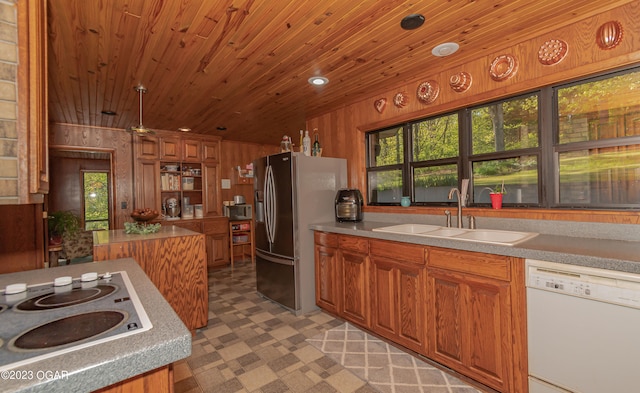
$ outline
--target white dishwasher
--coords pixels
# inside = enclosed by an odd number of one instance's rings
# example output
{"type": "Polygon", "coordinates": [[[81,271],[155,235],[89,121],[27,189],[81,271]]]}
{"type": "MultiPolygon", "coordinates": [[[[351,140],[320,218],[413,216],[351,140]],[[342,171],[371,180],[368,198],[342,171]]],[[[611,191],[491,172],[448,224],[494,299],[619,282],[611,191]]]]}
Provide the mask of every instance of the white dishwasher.
{"type": "Polygon", "coordinates": [[[640,391],[640,275],[628,273],[534,260],[527,260],[527,309],[529,372],[529,393],[623,393],[640,391]]]}

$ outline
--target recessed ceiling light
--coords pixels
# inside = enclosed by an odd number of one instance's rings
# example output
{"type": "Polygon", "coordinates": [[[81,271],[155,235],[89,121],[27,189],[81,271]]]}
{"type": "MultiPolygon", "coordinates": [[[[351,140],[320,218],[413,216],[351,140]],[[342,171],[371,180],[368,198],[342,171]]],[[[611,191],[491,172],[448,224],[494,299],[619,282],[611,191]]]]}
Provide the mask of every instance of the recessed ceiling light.
{"type": "Polygon", "coordinates": [[[224,126],[218,126],[216,129],[220,131],[224,131],[228,129],[224,126]]]}
{"type": "Polygon", "coordinates": [[[329,82],[328,78],[319,76],[315,76],[317,77],[312,77],[308,79],[308,82],[313,85],[317,86],[321,86],[326,84],[329,82]]]}
{"type": "Polygon", "coordinates": [[[416,29],[423,25],[425,21],[425,17],[423,15],[419,14],[411,14],[404,17],[401,22],[401,27],[406,30],[411,30],[416,29]]]}
{"type": "Polygon", "coordinates": [[[182,127],[178,128],[178,131],[184,132],[188,132],[192,130],[191,129],[187,127],[182,127]]]}
{"type": "Polygon", "coordinates": [[[454,53],[459,49],[459,45],[457,43],[451,42],[447,42],[449,43],[445,43],[438,45],[432,49],[432,53],[434,56],[441,57],[445,57],[450,55],[454,53]]]}
{"type": "Polygon", "coordinates": [[[104,110],[100,112],[104,115],[111,116],[115,116],[117,113],[113,111],[109,110],[104,110]]]}

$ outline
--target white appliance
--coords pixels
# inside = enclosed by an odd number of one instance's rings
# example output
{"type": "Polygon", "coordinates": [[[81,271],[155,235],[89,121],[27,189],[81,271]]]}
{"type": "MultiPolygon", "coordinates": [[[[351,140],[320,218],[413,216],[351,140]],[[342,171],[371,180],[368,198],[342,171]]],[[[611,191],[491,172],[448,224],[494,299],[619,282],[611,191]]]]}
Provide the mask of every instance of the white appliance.
{"type": "Polygon", "coordinates": [[[640,352],[640,275],[628,273],[534,260],[527,260],[527,311],[529,367],[529,393],[594,393],[613,392],[626,393],[640,390],[640,370],[638,363],[640,352]]]}
{"type": "Polygon", "coordinates": [[[347,171],[345,159],[304,156],[300,153],[285,152],[259,159],[253,162],[255,176],[254,183],[256,268],[256,282],[257,292],[291,310],[298,315],[317,309],[315,302],[315,273],[313,231],[308,226],[313,223],[333,222],[336,190],[347,186],[347,171]]]}

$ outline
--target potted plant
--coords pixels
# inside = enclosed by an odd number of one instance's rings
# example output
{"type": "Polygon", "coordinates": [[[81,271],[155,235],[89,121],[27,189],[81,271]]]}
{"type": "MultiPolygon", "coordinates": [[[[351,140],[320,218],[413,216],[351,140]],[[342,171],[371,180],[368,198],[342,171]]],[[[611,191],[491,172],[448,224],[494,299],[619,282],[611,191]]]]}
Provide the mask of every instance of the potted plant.
{"type": "Polygon", "coordinates": [[[48,215],[49,244],[58,245],[62,243],[63,235],[74,235],[79,231],[80,227],[78,217],[70,211],[56,211],[48,215]]]}
{"type": "Polygon", "coordinates": [[[503,196],[506,192],[506,189],[504,185],[504,181],[501,182],[503,183],[492,188],[487,187],[487,188],[490,192],[490,197],[493,210],[494,209],[501,209],[502,206],[503,196]]]}

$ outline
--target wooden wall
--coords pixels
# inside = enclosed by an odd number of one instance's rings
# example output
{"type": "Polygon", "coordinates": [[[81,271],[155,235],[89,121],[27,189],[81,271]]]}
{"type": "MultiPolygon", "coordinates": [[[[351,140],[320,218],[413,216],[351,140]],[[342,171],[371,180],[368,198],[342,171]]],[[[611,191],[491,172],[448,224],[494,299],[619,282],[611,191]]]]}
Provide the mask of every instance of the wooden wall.
{"type": "Polygon", "coordinates": [[[253,184],[239,184],[236,179],[237,170],[235,168],[239,165],[243,169],[255,159],[279,152],[279,141],[273,145],[265,145],[250,143],[244,143],[228,141],[223,140],[221,146],[221,175],[222,179],[231,179],[231,189],[222,189],[222,201],[233,200],[233,195],[244,195],[246,203],[253,204],[253,184]]]}
{"type": "MultiPolygon", "coordinates": [[[[364,136],[365,132],[479,103],[513,95],[545,86],[627,66],[640,64],[640,7],[634,3],[583,20],[567,27],[546,32],[522,42],[509,45],[489,56],[479,58],[464,64],[455,64],[455,55],[443,59],[443,67],[420,75],[393,90],[373,92],[367,100],[347,104],[338,110],[306,120],[309,131],[317,128],[323,148],[323,156],[342,157],[348,159],[349,185],[366,191],[365,153],[364,136]],[[613,49],[605,50],[599,48],[596,43],[596,32],[601,25],[612,20],[621,22],[624,32],[622,42],[613,49]],[[543,65],[538,60],[538,52],[542,44],[551,39],[560,39],[566,41],[569,47],[566,58],[554,65],[543,65]],[[492,62],[496,57],[505,54],[512,55],[519,61],[519,67],[514,76],[504,81],[496,82],[490,78],[489,71],[492,62]],[[440,86],[440,94],[432,104],[425,105],[416,99],[416,93],[419,83],[434,79],[440,86]],[[464,93],[454,92],[448,85],[450,76],[462,71],[469,73],[473,79],[471,87],[464,93]],[[393,96],[399,92],[406,92],[410,100],[406,106],[399,108],[393,105],[393,96]],[[374,102],[380,98],[387,98],[386,109],[380,114],[374,107],[374,102]]],[[[470,214],[489,216],[626,223],[640,223],[640,212],[599,211],[565,211],[538,209],[504,209],[499,212],[487,209],[468,209],[470,214]]],[[[408,209],[377,207],[365,207],[370,212],[409,213],[426,213],[441,214],[444,208],[412,208],[408,209]]]]}
{"type": "MultiPolygon", "coordinates": [[[[115,229],[124,228],[124,222],[130,221],[130,213],[133,208],[133,195],[132,136],[120,129],[113,129],[70,125],[66,124],[50,124],[49,131],[49,147],[59,149],[75,149],[107,152],[111,154],[112,160],[112,170],[113,200],[115,201],[114,220],[115,229]],[[121,209],[121,203],[126,203],[127,209],[121,209]]],[[[48,198],[55,200],[56,196],[52,194],[48,198]]]]}
{"type": "MultiPolygon", "coordinates": [[[[124,228],[124,222],[130,221],[129,215],[133,207],[133,155],[131,135],[120,129],[113,129],[62,124],[50,124],[50,148],[61,149],[82,149],[109,152],[112,157],[112,180],[115,205],[115,229],[124,228]],[[127,203],[128,209],[121,209],[121,202],[127,203]]],[[[231,189],[222,190],[221,200],[232,200],[234,195],[244,195],[247,202],[251,203],[253,199],[253,185],[240,185],[235,182],[235,168],[239,165],[243,167],[257,158],[280,151],[278,145],[264,145],[249,143],[242,143],[223,140],[221,146],[221,178],[231,180],[231,189]]],[[[52,193],[49,197],[52,200],[57,200],[57,196],[52,193]]],[[[52,168],[57,164],[52,163],[52,168]]]]}
{"type": "Polygon", "coordinates": [[[0,205],[0,251],[0,274],[42,268],[44,260],[44,239],[42,211],[43,204],[0,205]]]}

